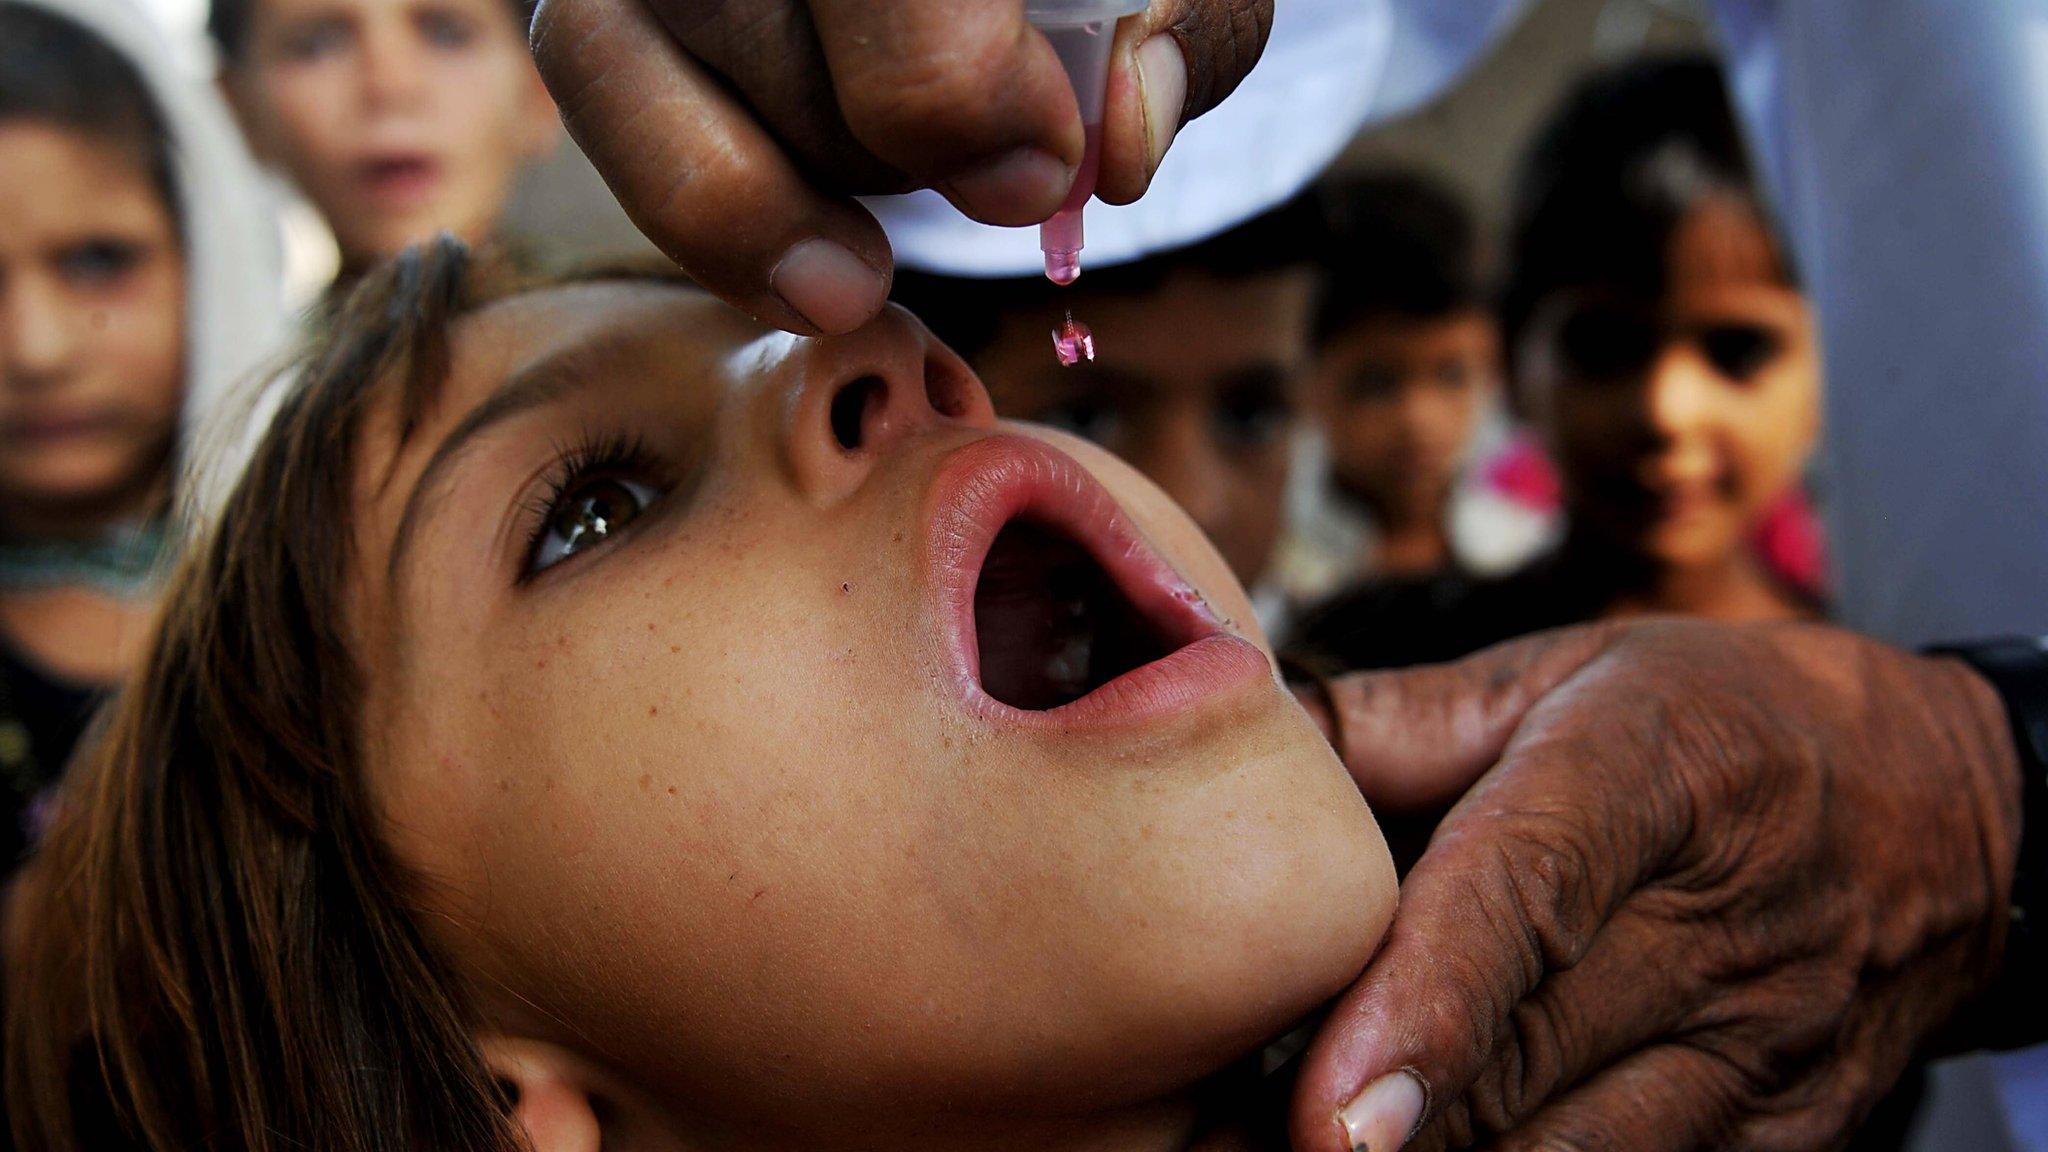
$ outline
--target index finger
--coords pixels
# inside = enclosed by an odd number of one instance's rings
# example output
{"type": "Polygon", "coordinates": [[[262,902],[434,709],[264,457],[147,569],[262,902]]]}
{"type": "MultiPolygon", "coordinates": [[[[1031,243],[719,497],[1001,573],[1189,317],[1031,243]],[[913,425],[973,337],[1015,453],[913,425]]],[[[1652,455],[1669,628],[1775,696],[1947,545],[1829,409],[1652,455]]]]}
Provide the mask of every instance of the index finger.
{"type": "Polygon", "coordinates": [[[871,319],[886,300],[892,259],[887,238],[872,217],[850,199],[825,195],[810,184],[754,116],[688,56],[639,0],[542,0],[533,22],[532,45],[537,65],[573,136],[637,226],[699,284],[765,322],[799,333],[847,332],[871,319]]]}

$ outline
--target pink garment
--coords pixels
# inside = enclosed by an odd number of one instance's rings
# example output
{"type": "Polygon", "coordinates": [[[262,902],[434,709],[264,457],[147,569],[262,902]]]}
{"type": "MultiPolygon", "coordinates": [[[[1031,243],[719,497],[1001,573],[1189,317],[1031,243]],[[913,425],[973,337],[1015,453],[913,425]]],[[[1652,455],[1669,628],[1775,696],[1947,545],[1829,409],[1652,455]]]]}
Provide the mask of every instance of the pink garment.
{"type": "Polygon", "coordinates": [[[1558,512],[1560,505],[1562,488],[1557,469],[1536,439],[1527,433],[1516,432],[1482,466],[1482,483],[1486,489],[1530,510],[1547,513],[1558,512]]]}
{"type": "Polygon", "coordinates": [[[1804,491],[1795,487],[1767,511],[1750,533],[1750,546],[1768,570],[1793,590],[1815,599],[1825,599],[1829,591],[1828,564],[1825,539],[1818,515],[1804,491]]]}

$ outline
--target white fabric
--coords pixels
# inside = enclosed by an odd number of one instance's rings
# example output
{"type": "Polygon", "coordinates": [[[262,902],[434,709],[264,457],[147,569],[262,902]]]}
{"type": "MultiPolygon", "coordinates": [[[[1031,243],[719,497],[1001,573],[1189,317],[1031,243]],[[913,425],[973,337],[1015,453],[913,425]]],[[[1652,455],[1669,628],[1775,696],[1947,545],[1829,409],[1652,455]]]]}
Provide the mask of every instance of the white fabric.
{"type": "MultiPolygon", "coordinates": [[[[1285,201],[1325,169],[1367,119],[1405,112],[1442,90],[1517,14],[1526,0],[1490,0],[1396,8],[1382,0],[1278,0],[1268,45],[1260,63],[1228,99],[1181,130],[1145,197],[1133,205],[1088,204],[1083,269],[1120,263],[1203,239],[1285,201]]],[[[866,200],[890,235],[898,262],[907,267],[967,277],[1036,274],[1043,268],[1035,228],[1000,229],[968,221],[936,194],[928,192],[866,200]]]]}
{"type": "Polygon", "coordinates": [[[2028,0],[1959,4],[1946,0],[1723,0],[1717,5],[1732,57],[1734,87],[1817,307],[1828,364],[1826,475],[1843,616],[1851,624],[1902,643],[2048,631],[2048,2],[2028,0]]]}

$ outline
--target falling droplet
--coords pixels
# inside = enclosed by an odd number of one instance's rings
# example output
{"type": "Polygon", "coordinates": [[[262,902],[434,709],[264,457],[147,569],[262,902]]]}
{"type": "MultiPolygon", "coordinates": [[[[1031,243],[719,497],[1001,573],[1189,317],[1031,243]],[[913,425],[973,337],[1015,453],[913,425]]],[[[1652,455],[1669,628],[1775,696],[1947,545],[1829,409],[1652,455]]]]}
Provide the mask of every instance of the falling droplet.
{"type": "Polygon", "coordinates": [[[1076,321],[1068,310],[1063,324],[1051,333],[1057,358],[1061,365],[1072,367],[1084,359],[1092,362],[1096,356],[1093,333],[1086,324],[1076,321]]]}

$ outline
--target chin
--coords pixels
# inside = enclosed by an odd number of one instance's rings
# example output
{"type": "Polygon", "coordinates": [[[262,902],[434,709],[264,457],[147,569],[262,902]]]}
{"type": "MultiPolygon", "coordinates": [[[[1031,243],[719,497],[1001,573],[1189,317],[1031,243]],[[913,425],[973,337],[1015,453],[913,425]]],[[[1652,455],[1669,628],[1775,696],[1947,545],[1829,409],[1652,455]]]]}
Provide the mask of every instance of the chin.
{"type": "MultiPolygon", "coordinates": [[[[1134,1026],[1131,1045],[1156,1054],[1161,1075],[1186,1080],[1216,1072],[1293,1029],[1354,981],[1378,947],[1394,912],[1398,884],[1385,843],[1371,814],[1311,722],[1276,712],[1265,724],[1202,751],[1231,761],[1236,770],[1192,799],[1176,843],[1162,846],[1151,864],[1129,878],[1149,885],[1145,916],[1119,940],[1128,970],[1116,981],[1134,1026]]],[[[1174,834],[1161,829],[1154,842],[1174,834]]]]}

